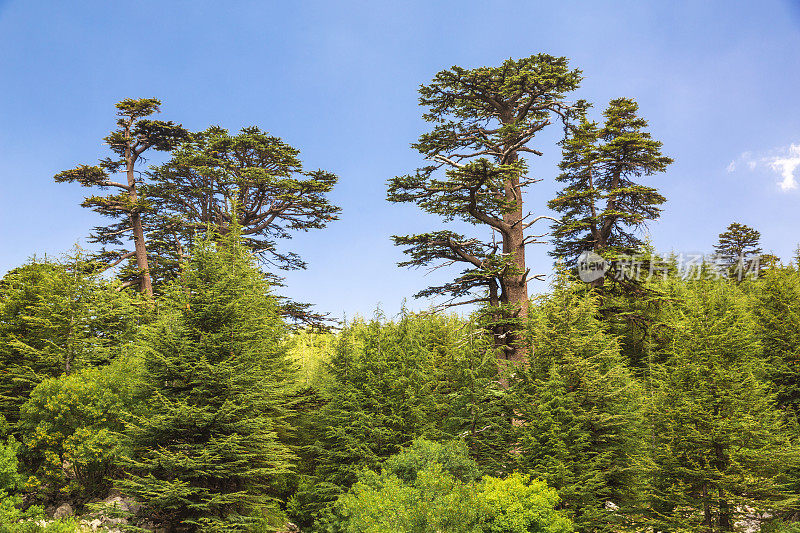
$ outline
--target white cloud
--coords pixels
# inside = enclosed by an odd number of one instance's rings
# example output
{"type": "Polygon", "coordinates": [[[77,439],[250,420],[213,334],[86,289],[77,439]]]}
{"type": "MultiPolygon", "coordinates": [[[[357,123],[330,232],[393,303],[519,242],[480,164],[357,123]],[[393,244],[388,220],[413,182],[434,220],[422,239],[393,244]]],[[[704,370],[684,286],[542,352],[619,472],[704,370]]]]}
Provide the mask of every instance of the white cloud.
{"type": "Polygon", "coordinates": [[[728,173],[734,172],[740,165],[740,163],[746,164],[749,170],[753,171],[760,167],[768,169],[776,173],[780,176],[779,186],[783,191],[787,191],[798,188],[798,182],[800,179],[800,144],[791,144],[787,147],[778,148],[757,156],[750,152],[745,152],[740,155],[738,159],[730,162],[727,168],[728,173]]]}
{"type": "Polygon", "coordinates": [[[788,149],[785,155],[772,158],[769,162],[770,168],[781,175],[782,180],[779,184],[782,190],[787,190],[796,189],[798,185],[795,175],[795,171],[800,167],[800,144],[791,144],[788,149]]]}

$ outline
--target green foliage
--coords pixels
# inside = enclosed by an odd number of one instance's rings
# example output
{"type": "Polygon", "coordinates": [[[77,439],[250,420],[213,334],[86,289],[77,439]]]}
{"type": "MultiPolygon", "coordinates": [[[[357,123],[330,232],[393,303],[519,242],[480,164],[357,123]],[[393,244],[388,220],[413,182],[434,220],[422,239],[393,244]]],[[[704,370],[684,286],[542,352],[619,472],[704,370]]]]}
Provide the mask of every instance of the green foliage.
{"type": "Polygon", "coordinates": [[[782,407],[790,408],[796,415],[800,414],[800,272],[792,268],[775,268],[769,270],[761,281],[752,287],[751,296],[753,311],[757,321],[757,334],[763,348],[765,357],[770,362],[770,378],[774,384],[778,403],[782,407]]]}
{"type": "Polygon", "coordinates": [[[477,463],[469,457],[468,447],[461,441],[456,440],[439,443],[420,438],[416,438],[411,446],[392,456],[382,464],[383,471],[392,473],[405,483],[410,484],[414,483],[419,473],[432,463],[440,465],[443,472],[462,482],[470,482],[476,480],[479,476],[479,471],[477,463]]]}
{"type": "Polygon", "coordinates": [[[131,475],[120,483],[121,489],[144,502],[143,512],[158,524],[173,527],[181,525],[208,530],[242,530],[251,520],[248,516],[270,505],[276,479],[290,470],[293,456],[280,439],[286,436],[286,396],[293,384],[293,370],[285,354],[285,329],[267,283],[234,232],[216,244],[200,241],[184,274],[169,288],[161,317],[152,325],[145,328],[136,352],[143,358],[143,392],[145,399],[141,414],[133,416],[128,430],[134,456],[128,465],[131,475]]]}
{"type": "Polygon", "coordinates": [[[486,341],[475,325],[454,317],[404,314],[398,321],[382,321],[379,316],[369,322],[357,319],[336,336],[327,376],[320,380],[322,388],[298,424],[302,456],[300,485],[289,503],[290,516],[302,527],[309,527],[339,495],[352,485],[363,468],[373,468],[421,434],[438,441],[462,437],[482,471],[501,472],[511,424],[504,395],[499,386],[495,357],[478,355],[477,349],[486,350],[486,341]]]}
{"type": "Polygon", "coordinates": [[[308,387],[325,388],[327,379],[326,365],[330,362],[336,339],[333,333],[327,332],[323,333],[314,331],[309,328],[296,331],[291,335],[290,356],[299,366],[298,377],[303,385],[308,387]]]}
{"type": "Polygon", "coordinates": [[[573,530],[570,521],[553,509],[560,502],[557,493],[540,481],[530,481],[528,477],[517,473],[503,479],[486,476],[482,482],[476,483],[477,465],[467,457],[467,448],[459,442],[437,443],[418,438],[410,448],[403,450],[383,463],[380,473],[370,470],[363,471],[349,492],[341,496],[336,503],[336,510],[340,515],[342,531],[355,533],[372,532],[423,533],[445,531],[452,533],[568,533],[573,530]]]}
{"type": "Polygon", "coordinates": [[[339,333],[330,365],[331,380],[324,408],[310,415],[315,419],[312,425],[316,428],[315,441],[310,442],[304,453],[311,461],[304,468],[310,475],[290,504],[290,513],[302,526],[311,524],[311,518],[350,486],[364,467],[376,468],[380,461],[399,451],[401,447],[430,429],[430,414],[433,408],[426,372],[431,368],[430,352],[424,338],[415,335],[420,328],[418,322],[406,317],[398,323],[383,323],[377,318],[370,322],[357,321],[339,333]]]}
{"type": "Polygon", "coordinates": [[[638,115],[638,104],[630,98],[618,98],[610,101],[608,108],[602,113],[605,119],[602,127],[584,117],[572,128],[563,143],[563,159],[559,166],[562,172],[556,179],[568,185],[547,205],[562,216],[553,226],[554,248],[552,255],[564,259],[567,265],[574,266],[580,253],[587,250],[592,250],[610,259],[622,254],[631,254],[643,244],[634,232],[645,223],[657,219],[666,200],[656,189],[638,183],[639,178],[663,172],[673,160],[661,154],[662,143],[652,139],[650,133],[646,132],[647,122],[638,115]]]}
{"type": "Polygon", "coordinates": [[[110,486],[109,477],[118,466],[118,460],[124,450],[120,433],[123,427],[122,417],[124,393],[120,390],[122,384],[111,379],[107,369],[88,369],[71,375],[46,379],[34,389],[28,401],[22,406],[19,426],[24,435],[24,459],[32,475],[27,482],[27,488],[37,490],[40,496],[56,501],[66,496],[82,502],[93,496],[103,496],[110,486]]]}
{"type": "Polygon", "coordinates": [[[800,533],[800,523],[794,522],[785,522],[781,520],[775,520],[763,525],[760,531],[762,533],[800,533]]]}
{"type": "Polygon", "coordinates": [[[140,315],[134,299],[117,291],[115,287],[92,272],[92,267],[78,254],[61,262],[32,262],[9,272],[0,282],[0,373],[4,377],[0,382],[0,413],[13,423],[19,418],[19,408],[26,400],[31,390],[44,379],[107,363],[124,350],[132,337],[140,315]]]}
{"type": "Polygon", "coordinates": [[[747,508],[763,511],[778,508],[787,497],[781,490],[779,475],[797,462],[798,457],[766,377],[756,325],[743,294],[735,285],[723,282],[685,283],[681,300],[667,310],[672,337],[663,349],[665,363],[653,366],[650,382],[653,389],[650,411],[652,433],[654,469],[651,484],[655,528],[673,531],[694,531],[699,527],[710,531],[730,531],[735,520],[747,508]]]}
{"type": "Polygon", "coordinates": [[[18,462],[17,455],[20,445],[13,437],[9,437],[5,443],[0,442],[0,491],[13,491],[17,489],[21,481],[21,477],[18,473],[18,462]]]}
{"type": "Polygon", "coordinates": [[[514,389],[519,420],[517,462],[521,470],[539,476],[557,490],[578,531],[586,532],[617,531],[636,511],[641,498],[641,480],[644,458],[642,416],[642,390],[623,362],[616,339],[607,333],[604,325],[597,317],[599,302],[596,296],[570,284],[562,277],[552,292],[532,314],[532,335],[536,357],[528,368],[518,373],[514,389]]]}
{"type": "Polygon", "coordinates": [[[45,528],[39,526],[32,520],[44,518],[44,513],[41,507],[31,506],[23,512],[22,508],[22,497],[15,493],[22,483],[22,477],[18,472],[18,461],[17,456],[20,446],[12,436],[4,443],[0,441],[0,533],[56,533],[72,531],[54,526],[45,528]]]}
{"type": "Polygon", "coordinates": [[[557,491],[549,487],[543,481],[535,480],[531,481],[528,477],[519,473],[514,473],[504,479],[489,477],[484,478],[478,496],[479,505],[483,514],[483,531],[490,533],[569,533],[573,531],[572,522],[560,512],[555,510],[560,501],[557,491]]]}
{"type": "Polygon", "coordinates": [[[438,531],[446,531],[455,533],[480,532],[476,488],[471,485],[465,485],[444,471],[438,463],[432,463],[419,470],[413,481],[408,484],[393,474],[378,474],[368,470],[361,475],[350,491],[337,501],[336,508],[343,518],[342,531],[349,533],[382,533],[386,531],[416,533],[434,533],[438,531]]]}
{"type": "Polygon", "coordinates": [[[718,243],[714,246],[720,266],[724,268],[729,276],[740,280],[747,274],[753,272],[755,266],[754,262],[761,253],[760,240],[760,232],[748,226],[737,222],[732,222],[725,231],[720,234],[718,243]]]}

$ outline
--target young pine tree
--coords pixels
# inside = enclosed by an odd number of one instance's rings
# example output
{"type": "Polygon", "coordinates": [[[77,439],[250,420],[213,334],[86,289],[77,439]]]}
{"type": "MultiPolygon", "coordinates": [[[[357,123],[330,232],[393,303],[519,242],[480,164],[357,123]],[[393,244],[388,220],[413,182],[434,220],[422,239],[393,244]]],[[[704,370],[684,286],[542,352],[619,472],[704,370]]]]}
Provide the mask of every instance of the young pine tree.
{"type": "Polygon", "coordinates": [[[181,279],[169,288],[161,318],[144,332],[139,349],[144,360],[144,388],[147,395],[145,415],[134,417],[128,431],[135,455],[128,466],[131,475],[119,484],[124,491],[141,500],[148,517],[168,530],[198,531],[206,529],[240,531],[247,526],[247,516],[267,510],[276,477],[291,470],[293,455],[281,441],[281,434],[287,430],[285,396],[293,384],[293,371],[285,355],[284,326],[268,286],[235,231],[219,243],[201,242],[193,252],[193,257],[181,279]]]}
{"type": "Polygon", "coordinates": [[[69,374],[81,369],[106,364],[130,343],[141,315],[134,298],[116,290],[114,285],[100,278],[78,253],[60,262],[34,261],[12,270],[0,280],[0,413],[12,422],[18,421],[20,405],[24,404],[33,388],[44,379],[69,374]]]}
{"type": "Polygon", "coordinates": [[[673,305],[667,326],[673,334],[663,353],[665,363],[654,367],[651,373],[652,395],[650,410],[654,465],[652,481],[653,528],[657,531],[702,531],[710,533],[732,531],[738,518],[746,512],[774,510],[782,498],[777,476],[798,458],[784,428],[783,418],[765,377],[765,364],[753,319],[744,296],[736,285],[716,282],[700,282],[686,286],[681,304],[673,305]]]}
{"type": "Polygon", "coordinates": [[[754,261],[762,252],[760,245],[760,232],[746,225],[733,221],[724,232],[720,234],[718,243],[714,247],[720,262],[720,266],[725,269],[729,276],[740,279],[754,267],[754,261]]]}
{"type": "Polygon", "coordinates": [[[332,380],[325,395],[326,405],[315,415],[313,425],[318,432],[316,441],[308,445],[303,455],[312,461],[304,467],[309,473],[300,479],[300,486],[289,505],[290,515],[301,527],[316,527],[319,531],[326,516],[330,519],[330,506],[340,494],[347,491],[363,468],[376,468],[380,461],[396,453],[415,438],[430,431],[434,402],[428,386],[432,370],[430,346],[419,336],[419,320],[407,315],[397,322],[385,322],[380,315],[368,322],[358,319],[339,334],[329,368],[332,380]]]}
{"type": "Polygon", "coordinates": [[[779,406],[789,409],[794,416],[800,415],[800,272],[792,268],[776,268],[769,270],[761,281],[756,284],[752,304],[757,323],[757,333],[764,350],[764,354],[770,365],[770,378],[774,384],[779,406]]]}
{"type": "Polygon", "coordinates": [[[641,389],[625,365],[615,338],[607,334],[601,321],[597,319],[598,297],[570,285],[562,278],[550,297],[533,313],[532,327],[536,357],[529,368],[518,374],[515,392],[519,416],[517,462],[521,471],[541,478],[559,491],[564,507],[579,532],[611,532],[630,522],[641,500],[642,448],[641,389]]]}
{"type": "MultiPolygon", "coordinates": [[[[610,260],[621,254],[632,254],[643,244],[635,231],[647,222],[659,218],[665,198],[654,188],[639,183],[640,178],[665,171],[672,160],[661,153],[662,142],[653,139],[646,129],[647,121],[638,115],[638,104],[630,98],[618,98],[611,101],[603,114],[605,121],[601,127],[585,118],[573,128],[563,143],[563,159],[559,166],[562,171],[557,180],[568,185],[547,205],[562,216],[553,226],[554,247],[553,256],[564,259],[568,266],[573,266],[581,252],[593,251],[610,260]]],[[[601,277],[594,285],[603,285],[601,277]]]]}

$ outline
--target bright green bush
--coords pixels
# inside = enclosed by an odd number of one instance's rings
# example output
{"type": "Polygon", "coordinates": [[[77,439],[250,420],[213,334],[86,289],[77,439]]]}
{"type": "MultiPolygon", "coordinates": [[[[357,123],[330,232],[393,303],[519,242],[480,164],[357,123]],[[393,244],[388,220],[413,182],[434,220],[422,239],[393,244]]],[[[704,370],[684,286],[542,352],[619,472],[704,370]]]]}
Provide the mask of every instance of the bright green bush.
{"type": "Polygon", "coordinates": [[[559,503],[559,497],[557,491],[547,486],[543,481],[532,480],[527,476],[515,472],[504,479],[488,477],[483,480],[478,497],[482,513],[483,530],[487,533],[568,533],[574,530],[571,521],[554,509],[559,503]]]}
{"type": "Polygon", "coordinates": [[[339,516],[342,530],[349,533],[434,533],[438,532],[459,533],[568,533],[573,530],[571,522],[554,508],[559,502],[558,493],[540,481],[532,481],[526,476],[515,474],[503,479],[486,476],[483,481],[476,481],[478,466],[468,458],[466,447],[459,443],[443,444],[417,439],[413,445],[384,462],[380,473],[369,470],[363,471],[348,493],[341,496],[334,507],[339,516]]]}
{"type": "Polygon", "coordinates": [[[761,533],[800,533],[800,523],[795,522],[793,523],[779,520],[772,522],[763,525],[761,529],[761,533]]]}
{"type": "MultiPolygon", "coordinates": [[[[34,520],[44,518],[44,513],[41,507],[33,506],[24,511],[21,510],[22,498],[14,493],[21,483],[22,477],[18,472],[18,462],[17,455],[20,445],[12,436],[4,443],[0,442],[0,533],[43,533],[45,529],[37,525],[34,520]]],[[[48,529],[46,533],[58,533],[53,529],[48,529]]],[[[4,420],[0,417],[0,427],[4,420]]]]}
{"type": "Polygon", "coordinates": [[[122,452],[122,441],[119,432],[122,428],[121,414],[124,406],[119,391],[104,370],[90,369],[72,375],[46,379],[33,390],[30,398],[21,408],[20,426],[24,434],[23,457],[33,473],[28,482],[28,488],[38,490],[44,497],[57,498],[65,495],[81,499],[101,495],[108,487],[108,477],[113,471],[122,452]]]}
{"type": "Polygon", "coordinates": [[[476,480],[479,476],[479,471],[475,462],[469,457],[466,445],[461,441],[451,441],[443,443],[438,443],[420,438],[415,440],[410,447],[387,459],[383,465],[383,471],[392,473],[405,483],[414,483],[419,473],[427,468],[432,464],[437,464],[441,466],[443,472],[464,483],[476,480]]]}

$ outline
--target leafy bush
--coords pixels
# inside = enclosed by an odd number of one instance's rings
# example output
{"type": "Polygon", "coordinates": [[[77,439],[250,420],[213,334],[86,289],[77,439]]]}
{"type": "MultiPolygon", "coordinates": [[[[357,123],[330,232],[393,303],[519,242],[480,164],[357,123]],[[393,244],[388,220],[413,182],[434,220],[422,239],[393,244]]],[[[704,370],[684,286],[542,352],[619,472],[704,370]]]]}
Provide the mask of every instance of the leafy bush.
{"type": "Polygon", "coordinates": [[[526,475],[514,474],[505,479],[486,476],[481,482],[474,481],[478,474],[477,465],[467,455],[466,446],[457,442],[441,444],[417,438],[411,446],[385,461],[380,472],[364,470],[349,492],[341,496],[334,507],[340,518],[342,530],[357,533],[385,532],[432,533],[442,531],[453,533],[568,533],[572,531],[572,523],[553,508],[560,502],[557,492],[540,481],[531,481],[526,475]]]}
{"type": "Polygon", "coordinates": [[[761,531],[763,533],[800,533],[800,523],[794,522],[790,523],[779,520],[768,523],[762,526],[761,531]]]}
{"type": "Polygon", "coordinates": [[[452,441],[444,443],[438,443],[420,438],[415,440],[410,447],[391,457],[383,464],[383,471],[392,473],[405,483],[415,483],[418,474],[432,464],[440,465],[444,473],[448,474],[462,482],[470,482],[475,480],[480,476],[476,463],[468,455],[468,451],[465,444],[461,441],[452,441]]]}
{"type": "MultiPolygon", "coordinates": [[[[41,507],[33,506],[24,511],[21,510],[22,498],[14,493],[21,482],[21,477],[18,472],[18,464],[17,453],[20,447],[13,437],[9,437],[5,444],[0,441],[0,533],[41,533],[45,529],[37,525],[34,520],[44,518],[44,513],[41,507]]],[[[49,529],[46,533],[56,533],[54,529],[49,529]]],[[[5,422],[1,417],[0,422],[5,422]]]]}
{"type": "Polygon", "coordinates": [[[23,456],[33,474],[29,481],[29,486],[52,498],[59,494],[82,498],[103,494],[108,487],[108,477],[112,472],[122,451],[120,431],[122,427],[121,415],[123,404],[120,394],[106,372],[94,368],[76,374],[45,380],[32,391],[30,399],[22,406],[20,425],[25,434],[23,456]]]}
{"type": "Polygon", "coordinates": [[[406,483],[394,474],[387,471],[380,474],[369,470],[364,472],[357,483],[337,502],[336,507],[344,518],[344,531],[352,533],[415,532],[429,532],[446,531],[454,533],[480,532],[477,493],[475,484],[464,484],[445,471],[439,463],[431,463],[418,470],[413,483],[406,483]]]}
{"type": "Polygon", "coordinates": [[[483,531],[490,533],[568,533],[574,530],[571,521],[554,509],[559,502],[559,497],[556,490],[548,487],[543,481],[535,480],[531,481],[529,477],[515,472],[504,479],[489,477],[484,478],[478,497],[483,514],[483,531]]]}

